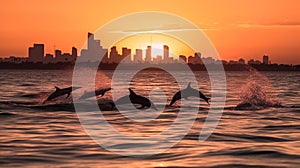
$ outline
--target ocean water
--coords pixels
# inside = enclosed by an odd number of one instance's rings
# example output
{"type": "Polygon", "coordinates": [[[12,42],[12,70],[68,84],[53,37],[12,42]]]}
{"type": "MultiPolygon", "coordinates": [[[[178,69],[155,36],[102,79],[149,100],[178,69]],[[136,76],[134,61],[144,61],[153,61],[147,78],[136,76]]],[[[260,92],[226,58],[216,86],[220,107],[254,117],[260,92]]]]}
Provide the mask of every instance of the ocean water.
{"type": "MultiPolygon", "coordinates": [[[[300,167],[300,73],[296,72],[227,72],[227,95],[225,107],[220,121],[211,136],[205,142],[199,142],[198,138],[210,106],[200,100],[200,108],[192,127],[184,137],[176,145],[162,153],[150,156],[129,157],[120,155],[102,147],[86,133],[72,104],[72,98],[61,97],[55,100],[42,104],[49,94],[54,91],[54,86],[67,87],[72,84],[72,72],[59,70],[46,71],[40,70],[0,70],[0,77],[0,167],[86,167],[300,167]],[[234,108],[241,102],[252,102],[258,99],[266,105],[256,109],[251,108],[240,110],[234,108]]],[[[106,111],[102,111],[107,121],[116,129],[126,135],[136,137],[150,137],[166,130],[176,120],[180,104],[176,104],[173,108],[168,106],[154,120],[143,122],[137,122],[122,116],[116,109],[110,109],[110,105],[104,105],[106,111]]],[[[135,76],[131,81],[129,86],[137,93],[144,96],[150,94],[155,98],[157,107],[162,108],[179,89],[174,78],[162,71],[143,71],[135,76]],[[162,92],[166,97],[160,97],[162,92]],[[153,92],[157,88],[161,89],[153,92]]],[[[211,88],[209,78],[205,72],[195,72],[199,88],[203,93],[209,96],[211,88]]],[[[110,87],[112,71],[98,71],[96,81],[96,86],[101,88],[110,87]]],[[[114,142],[114,137],[108,129],[104,134],[114,144],[119,144],[112,147],[117,150],[144,150],[140,145],[133,146],[120,142],[114,142]]],[[[103,104],[113,98],[110,91],[105,96],[100,98],[99,102],[103,104]]],[[[199,104],[199,99],[190,99],[195,104],[199,104]]],[[[178,71],[176,73],[184,77],[186,73],[178,71]]],[[[77,94],[83,94],[84,90],[78,89],[77,94]]],[[[146,109],[144,114],[151,115],[146,109]]],[[[160,149],[154,145],[153,150],[160,149]]],[[[165,141],[161,145],[169,143],[165,141]]]]}

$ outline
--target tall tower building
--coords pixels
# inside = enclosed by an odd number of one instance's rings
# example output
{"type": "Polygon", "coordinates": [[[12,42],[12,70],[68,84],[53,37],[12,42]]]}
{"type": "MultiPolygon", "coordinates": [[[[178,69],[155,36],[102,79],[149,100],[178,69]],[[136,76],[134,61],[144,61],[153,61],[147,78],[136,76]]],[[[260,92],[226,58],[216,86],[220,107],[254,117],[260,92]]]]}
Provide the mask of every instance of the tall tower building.
{"type": "Polygon", "coordinates": [[[33,47],[29,47],[28,52],[29,61],[32,62],[36,63],[37,62],[43,62],[44,56],[44,44],[34,44],[34,46],[33,47]]]}
{"type": "Polygon", "coordinates": [[[130,63],[131,61],[131,49],[129,49],[125,47],[123,47],[122,50],[122,60],[123,58],[126,63],[130,63]]]}
{"type": "Polygon", "coordinates": [[[136,53],[134,57],[134,61],[133,59],[134,63],[139,63],[143,62],[142,55],[142,49],[136,49],[136,53]]]}
{"type": "Polygon", "coordinates": [[[93,34],[89,32],[88,33],[88,40],[87,44],[88,42],[87,46],[88,44],[87,48],[88,50],[93,48],[94,42],[94,34],[93,34]]]}
{"type": "Polygon", "coordinates": [[[263,64],[269,64],[269,57],[266,55],[264,55],[263,58],[263,64]]]}
{"type": "Polygon", "coordinates": [[[145,62],[151,63],[152,59],[151,50],[152,52],[152,47],[151,46],[147,46],[146,53],[145,62]]]}
{"type": "Polygon", "coordinates": [[[55,50],[55,58],[57,58],[61,56],[62,54],[61,50],[55,50]]]}
{"type": "Polygon", "coordinates": [[[113,46],[111,49],[109,56],[110,55],[109,63],[119,63],[121,59],[120,55],[119,55],[117,50],[116,47],[117,46],[113,46]]]}
{"type": "Polygon", "coordinates": [[[166,45],[164,45],[163,48],[164,49],[163,56],[163,60],[165,63],[169,63],[170,62],[169,53],[169,47],[166,45]]]}
{"type": "Polygon", "coordinates": [[[99,40],[95,40],[94,38],[94,34],[90,33],[88,33],[87,48],[88,49],[82,49],[81,52],[81,57],[82,55],[81,61],[99,61],[101,57],[102,58],[105,57],[107,58],[107,49],[104,49],[101,45],[101,41],[99,40]]]}
{"type": "Polygon", "coordinates": [[[77,55],[77,51],[76,47],[72,47],[72,57],[75,57],[76,59],[77,55]]]}

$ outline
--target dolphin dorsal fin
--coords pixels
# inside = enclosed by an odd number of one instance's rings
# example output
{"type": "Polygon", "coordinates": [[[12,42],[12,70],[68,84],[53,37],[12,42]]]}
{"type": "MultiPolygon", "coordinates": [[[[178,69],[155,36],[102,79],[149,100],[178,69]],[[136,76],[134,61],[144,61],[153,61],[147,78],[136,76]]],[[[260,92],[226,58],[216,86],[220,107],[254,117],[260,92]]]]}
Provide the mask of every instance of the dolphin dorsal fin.
{"type": "Polygon", "coordinates": [[[189,82],[187,88],[191,88],[191,82],[189,82]]]}
{"type": "Polygon", "coordinates": [[[60,90],[60,88],[56,86],[55,87],[56,90],[60,90]]]}
{"type": "Polygon", "coordinates": [[[136,94],[133,90],[129,88],[130,94],[131,95],[136,95],[136,94]]]}

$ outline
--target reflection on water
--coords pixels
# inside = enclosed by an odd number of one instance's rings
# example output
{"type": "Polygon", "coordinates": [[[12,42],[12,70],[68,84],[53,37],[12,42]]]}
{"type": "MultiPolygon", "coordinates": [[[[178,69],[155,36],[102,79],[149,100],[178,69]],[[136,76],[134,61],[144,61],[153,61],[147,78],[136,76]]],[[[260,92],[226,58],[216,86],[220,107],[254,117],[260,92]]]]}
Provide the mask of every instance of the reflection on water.
{"type": "MultiPolygon", "coordinates": [[[[198,137],[207,114],[209,106],[204,102],[200,101],[200,111],[192,128],[184,138],[172,148],[163,153],[146,158],[126,157],[115,154],[102,148],[86,134],[80,124],[70,99],[63,97],[45,105],[40,104],[54,88],[54,86],[67,87],[71,85],[72,72],[64,71],[32,71],[2,70],[0,76],[0,118],[1,122],[0,129],[1,133],[0,140],[0,166],[42,166],[46,165],[59,166],[94,167],[210,167],[218,166],[223,167],[245,166],[288,167],[298,167],[300,156],[300,138],[299,111],[300,93],[299,89],[300,77],[300,72],[267,72],[262,74],[268,79],[269,86],[263,82],[259,83],[259,87],[268,87],[266,94],[273,93],[278,96],[283,107],[277,108],[266,108],[259,110],[233,110],[240,101],[240,96],[243,86],[247,86],[249,72],[227,72],[227,95],[226,106],[222,118],[214,132],[206,142],[199,142],[198,137]]],[[[150,136],[155,135],[165,130],[173,123],[177,116],[180,102],[174,107],[167,107],[156,119],[145,122],[138,122],[127,118],[116,111],[102,111],[106,119],[116,129],[125,134],[132,136],[150,136]]],[[[146,96],[155,88],[163,89],[168,103],[172,96],[179,88],[171,76],[160,71],[149,72],[145,71],[140,73],[131,81],[130,85],[137,93],[146,96]]],[[[196,72],[199,88],[204,94],[211,95],[210,84],[207,74],[203,72],[196,72]]],[[[100,88],[110,87],[111,71],[97,73],[96,85],[100,88]]],[[[111,99],[112,94],[108,91],[100,101],[104,102],[111,99]]],[[[119,149],[127,149],[127,144],[112,147],[119,149]]],[[[155,103],[161,108],[165,105],[163,101],[155,103]]],[[[83,90],[78,90],[78,94],[83,94],[83,90]]],[[[199,99],[191,99],[196,104],[199,99]]],[[[184,73],[176,72],[184,77],[184,73]]],[[[150,96],[160,96],[154,93],[150,96]]],[[[110,136],[108,131],[106,136],[110,136]]]]}

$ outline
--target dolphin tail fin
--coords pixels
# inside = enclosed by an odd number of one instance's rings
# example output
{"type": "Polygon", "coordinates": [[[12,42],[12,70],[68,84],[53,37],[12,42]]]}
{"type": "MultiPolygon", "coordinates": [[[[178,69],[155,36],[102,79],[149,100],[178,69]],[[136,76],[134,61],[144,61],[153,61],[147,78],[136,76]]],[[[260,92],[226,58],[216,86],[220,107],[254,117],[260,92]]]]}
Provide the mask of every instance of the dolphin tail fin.
{"type": "Polygon", "coordinates": [[[171,102],[170,102],[169,106],[172,106],[177,100],[181,99],[181,91],[178,91],[172,98],[171,102]]]}
{"type": "Polygon", "coordinates": [[[210,104],[209,101],[211,98],[206,97],[204,100],[209,104],[210,104]]]}
{"type": "Polygon", "coordinates": [[[191,82],[189,82],[187,88],[191,88],[191,82]]]}
{"type": "Polygon", "coordinates": [[[136,95],[136,94],[133,90],[129,88],[130,94],[131,95],[136,95]]]}
{"type": "Polygon", "coordinates": [[[201,99],[205,100],[208,104],[210,104],[209,101],[211,98],[207,97],[200,91],[199,90],[199,95],[201,99]]]}

